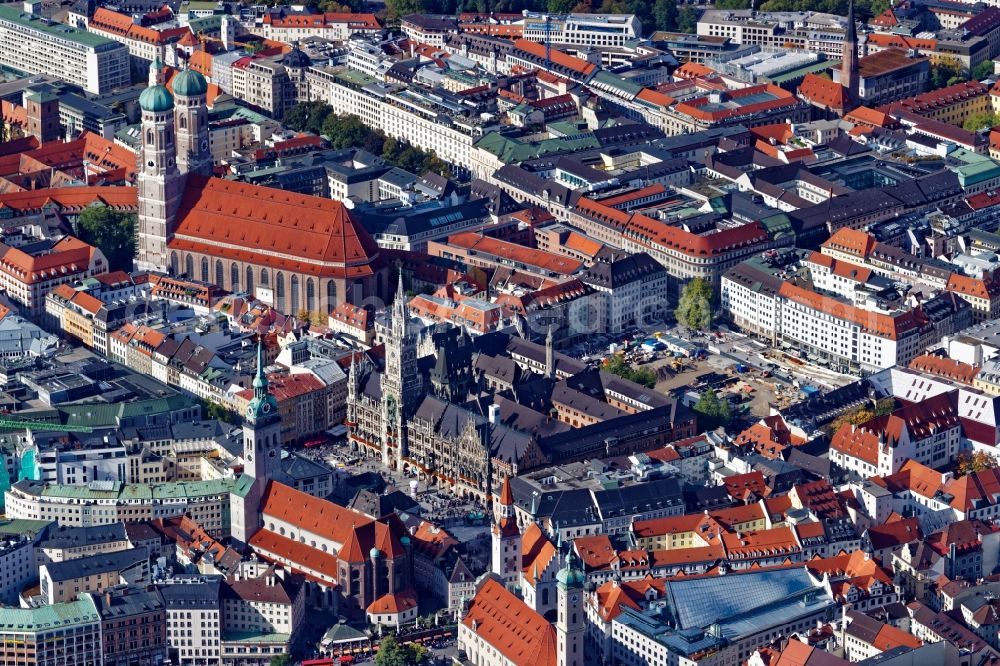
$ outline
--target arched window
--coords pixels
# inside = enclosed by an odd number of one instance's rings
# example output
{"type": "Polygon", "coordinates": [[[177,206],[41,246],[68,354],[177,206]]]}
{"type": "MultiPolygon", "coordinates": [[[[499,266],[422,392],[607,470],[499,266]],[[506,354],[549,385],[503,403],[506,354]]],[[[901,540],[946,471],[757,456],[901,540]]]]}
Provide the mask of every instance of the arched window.
{"type": "Polygon", "coordinates": [[[190,279],[194,279],[194,261],[192,255],[188,254],[185,259],[185,272],[186,276],[190,279]]]}
{"type": "Polygon", "coordinates": [[[223,265],[221,261],[217,259],[215,269],[215,281],[216,285],[220,287],[224,287],[225,274],[223,265]]]}
{"type": "Polygon", "coordinates": [[[269,287],[269,276],[267,268],[261,270],[260,283],[262,287],[269,287]]]}
{"type": "Polygon", "coordinates": [[[332,279],[327,281],[326,290],[326,299],[327,301],[326,306],[327,312],[331,312],[337,307],[337,289],[336,282],[332,279]]]}
{"type": "Polygon", "coordinates": [[[231,291],[235,292],[239,290],[240,274],[239,266],[234,261],[231,265],[230,275],[231,273],[231,291]]]}
{"type": "Polygon", "coordinates": [[[315,282],[312,277],[306,279],[306,309],[311,313],[316,311],[315,302],[316,297],[315,282]]]}
{"type": "Polygon", "coordinates": [[[277,272],[275,278],[276,308],[281,312],[286,314],[288,313],[285,302],[285,286],[283,273],[277,272]]]}
{"type": "Polygon", "coordinates": [[[248,294],[252,295],[254,282],[253,275],[253,267],[248,265],[246,268],[246,277],[245,288],[248,294]]]}
{"type": "Polygon", "coordinates": [[[208,283],[209,277],[209,263],[207,257],[202,257],[201,262],[201,280],[208,283]]]}
{"type": "Polygon", "coordinates": [[[154,132],[152,129],[148,129],[146,135],[146,141],[147,145],[152,145],[154,142],[154,132]]]}
{"type": "Polygon", "coordinates": [[[170,258],[170,273],[176,276],[178,273],[179,264],[178,257],[176,252],[172,252],[170,258]]]}
{"type": "Polygon", "coordinates": [[[179,125],[180,129],[186,129],[187,127],[187,121],[186,116],[182,114],[180,118],[180,122],[179,125]]]}
{"type": "Polygon", "coordinates": [[[290,300],[289,306],[290,312],[287,314],[296,315],[297,313],[297,309],[300,308],[299,293],[299,280],[297,275],[292,275],[291,279],[290,300]]]}

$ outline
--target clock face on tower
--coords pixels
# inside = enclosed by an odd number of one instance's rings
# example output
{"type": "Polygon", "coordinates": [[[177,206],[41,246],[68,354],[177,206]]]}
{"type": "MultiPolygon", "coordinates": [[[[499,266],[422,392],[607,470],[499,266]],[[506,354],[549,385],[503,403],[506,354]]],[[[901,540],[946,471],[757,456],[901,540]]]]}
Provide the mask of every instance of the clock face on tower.
{"type": "Polygon", "coordinates": [[[577,595],[573,594],[570,598],[571,603],[577,603],[578,599],[577,595]]]}

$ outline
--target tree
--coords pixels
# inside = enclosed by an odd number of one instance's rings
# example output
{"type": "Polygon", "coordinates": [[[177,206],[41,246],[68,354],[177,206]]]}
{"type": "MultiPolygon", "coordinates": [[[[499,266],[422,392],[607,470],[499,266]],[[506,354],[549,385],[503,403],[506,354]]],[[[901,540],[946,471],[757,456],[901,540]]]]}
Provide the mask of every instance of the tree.
{"type": "MultiPolygon", "coordinates": [[[[863,405],[848,411],[842,414],[832,421],[827,427],[830,434],[835,433],[845,425],[860,425],[869,421],[875,418],[879,415],[883,415],[892,411],[890,406],[889,411],[881,414],[875,413],[879,410],[878,403],[875,410],[871,409],[870,406],[863,405]]],[[[879,402],[883,404],[883,410],[885,404],[882,400],[879,402]]]]}
{"type": "Polygon", "coordinates": [[[317,134],[321,134],[326,117],[332,113],[332,107],[322,101],[300,102],[284,113],[283,124],[290,129],[297,131],[307,131],[317,134]]]}
{"type": "Polygon", "coordinates": [[[731,418],[730,406],[728,400],[720,400],[714,389],[710,388],[703,392],[693,409],[698,416],[699,429],[703,431],[711,430],[727,425],[731,418]]]}
{"type": "Polygon", "coordinates": [[[997,116],[993,113],[989,111],[977,113],[968,116],[964,121],[962,127],[971,132],[979,132],[990,128],[996,125],[998,121],[997,116]]]}
{"type": "Polygon", "coordinates": [[[235,412],[224,407],[218,404],[207,400],[202,400],[202,408],[204,417],[209,420],[217,420],[234,425],[239,425],[241,421],[239,416],[235,412]]]}
{"type": "Polygon", "coordinates": [[[656,0],[653,6],[653,11],[654,25],[659,30],[672,31],[677,29],[678,10],[676,4],[673,0],[656,0]]]}
{"type": "Polygon", "coordinates": [[[386,9],[387,17],[391,20],[397,20],[407,15],[427,13],[424,3],[420,0],[386,0],[386,9]]]}
{"type": "Polygon", "coordinates": [[[977,473],[985,470],[994,468],[998,466],[998,461],[993,455],[985,451],[980,450],[971,453],[965,452],[959,454],[957,463],[956,472],[960,476],[977,473]]]}
{"type": "Polygon", "coordinates": [[[950,85],[954,82],[964,80],[962,77],[963,71],[961,64],[956,58],[950,57],[946,57],[938,60],[930,65],[929,87],[933,90],[950,85]]]}
{"type": "Polygon", "coordinates": [[[697,29],[697,22],[700,17],[700,12],[696,9],[690,6],[683,6],[678,13],[676,23],[676,28],[679,32],[690,33],[696,33],[697,29]]]}
{"type": "Polygon", "coordinates": [[[102,205],[91,205],[80,214],[77,226],[77,232],[81,240],[97,247],[105,254],[110,269],[131,272],[135,253],[135,236],[136,214],[114,210],[102,205]]]}
{"type": "Polygon", "coordinates": [[[270,666],[290,666],[291,662],[290,658],[287,654],[273,655],[270,660],[270,666]]]}
{"type": "Polygon", "coordinates": [[[607,372],[642,385],[650,389],[655,388],[657,378],[655,373],[651,370],[647,368],[634,368],[626,363],[623,357],[618,355],[613,355],[606,362],[603,369],[607,372]]]}
{"type": "Polygon", "coordinates": [[[394,636],[389,635],[381,640],[375,660],[375,666],[417,666],[427,663],[430,657],[430,652],[422,646],[401,646],[394,636]]]}
{"type": "Polygon", "coordinates": [[[702,278],[695,278],[684,286],[675,314],[677,321],[687,327],[694,330],[705,330],[711,327],[713,293],[710,284],[702,278]]]}
{"type": "Polygon", "coordinates": [[[971,79],[979,81],[993,76],[994,72],[994,64],[992,60],[985,60],[972,69],[971,79]]]}

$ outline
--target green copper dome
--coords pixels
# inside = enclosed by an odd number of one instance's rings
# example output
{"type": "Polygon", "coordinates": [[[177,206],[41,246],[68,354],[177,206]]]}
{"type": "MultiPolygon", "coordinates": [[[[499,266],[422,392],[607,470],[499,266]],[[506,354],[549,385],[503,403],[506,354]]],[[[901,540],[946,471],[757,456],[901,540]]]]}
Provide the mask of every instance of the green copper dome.
{"type": "Polygon", "coordinates": [[[161,85],[157,85],[145,89],[139,96],[139,103],[142,110],[148,112],[164,112],[173,109],[173,99],[167,88],[161,85]]]}
{"type": "Polygon", "coordinates": [[[198,72],[188,68],[179,73],[173,81],[173,90],[175,95],[187,97],[193,97],[207,94],[208,85],[204,76],[198,72]]]}
{"type": "Polygon", "coordinates": [[[369,554],[371,559],[378,559],[381,555],[381,551],[376,547],[372,547],[370,550],[369,554]]]}
{"type": "Polygon", "coordinates": [[[571,549],[566,558],[565,566],[557,572],[556,578],[559,583],[566,587],[582,587],[586,580],[586,576],[582,570],[577,567],[576,560],[574,552],[571,549]]]}

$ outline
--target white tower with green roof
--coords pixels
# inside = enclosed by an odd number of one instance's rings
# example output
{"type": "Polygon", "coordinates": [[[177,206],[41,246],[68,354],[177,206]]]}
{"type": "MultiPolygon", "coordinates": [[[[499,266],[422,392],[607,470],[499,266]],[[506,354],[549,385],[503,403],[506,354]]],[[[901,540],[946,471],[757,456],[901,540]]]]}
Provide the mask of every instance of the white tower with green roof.
{"type": "Polygon", "coordinates": [[[261,526],[261,506],[269,481],[281,478],[281,422],[276,399],[268,391],[262,340],[258,340],[257,368],[253,383],[254,396],[250,401],[244,416],[243,437],[243,456],[244,466],[243,477],[231,496],[230,509],[231,536],[235,544],[245,545],[261,526]]]}
{"type": "Polygon", "coordinates": [[[584,587],[586,580],[585,573],[577,566],[576,558],[571,545],[564,566],[557,574],[557,622],[556,620],[558,666],[584,666],[584,641],[586,625],[583,601],[584,587]]]}

